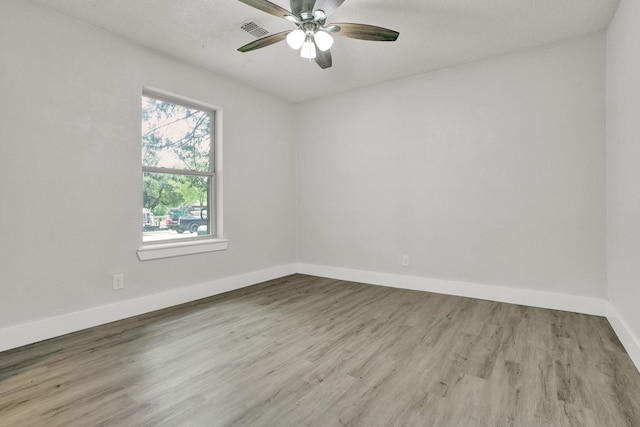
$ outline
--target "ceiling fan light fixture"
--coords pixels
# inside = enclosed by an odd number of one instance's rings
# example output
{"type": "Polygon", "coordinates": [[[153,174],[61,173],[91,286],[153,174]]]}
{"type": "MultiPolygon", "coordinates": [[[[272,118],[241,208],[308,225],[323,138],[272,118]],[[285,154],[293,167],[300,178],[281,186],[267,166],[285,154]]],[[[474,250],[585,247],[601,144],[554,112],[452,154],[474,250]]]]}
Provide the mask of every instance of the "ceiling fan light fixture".
{"type": "Polygon", "coordinates": [[[297,29],[286,36],[287,43],[292,49],[297,50],[301,48],[306,39],[306,35],[304,31],[300,29],[297,29]]]}
{"type": "Polygon", "coordinates": [[[309,60],[313,59],[322,70],[332,67],[332,57],[330,49],[334,42],[333,35],[361,40],[378,41],[396,41],[399,35],[397,31],[372,25],[353,23],[327,23],[327,17],[346,0],[290,0],[290,11],[274,3],[275,0],[238,0],[241,2],[256,9],[285,20],[298,27],[265,36],[244,45],[237,49],[240,52],[247,52],[266,47],[285,40],[290,47],[295,50],[300,50],[300,56],[309,60]]]}
{"type": "Polygon", "coordinates": [[[322,31],[317,31],[314,37],[315,41],[318,48],[323,52],[329,50],[333,44],[334,41],[332,36],[326,32],[322,31]]]}
{"type": "Polygon", "coordinates": [[[311,36],[308,36],[306,40],[303,44],[300,51],[301,55],[299,55],[303,58],[308,59],[312,59],[316,58],[316,47],[314,42],[311,36]]]}
{"type": "Polygon", "coordinates": [[[324,11],[320,9],[318,9],[313,12],[313,16],[316,21],[321,21],[326,19],[327,17],[324,11]]]}

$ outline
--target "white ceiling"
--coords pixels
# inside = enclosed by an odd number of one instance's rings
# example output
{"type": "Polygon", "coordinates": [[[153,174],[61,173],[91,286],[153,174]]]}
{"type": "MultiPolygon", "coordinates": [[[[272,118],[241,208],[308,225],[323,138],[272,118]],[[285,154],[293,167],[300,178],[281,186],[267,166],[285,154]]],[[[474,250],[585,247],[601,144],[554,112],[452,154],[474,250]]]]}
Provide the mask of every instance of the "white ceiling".
{"type": "MultiPolygon", "coordinates": [[[[30,0],[36,3],[141,44],[292,101],[297,102],[492,57],[606,29],[616,10],[620,0],[347,0],[329,18],[328,22],[357,22],[385,27],[401,32],[397,42],[375,42],[336,37],[332,48],[333,68],[322,70],[315,63],[303,59],[283,42],[247,53],[240,53],[235,49],[256,39],[239,28],[247,20],[255,20],[272,33],[294,28],[293,24],[253,8],[237,0],[30,0]]],[[[288,10],[287,0],[271,0],[288,10]]]]}

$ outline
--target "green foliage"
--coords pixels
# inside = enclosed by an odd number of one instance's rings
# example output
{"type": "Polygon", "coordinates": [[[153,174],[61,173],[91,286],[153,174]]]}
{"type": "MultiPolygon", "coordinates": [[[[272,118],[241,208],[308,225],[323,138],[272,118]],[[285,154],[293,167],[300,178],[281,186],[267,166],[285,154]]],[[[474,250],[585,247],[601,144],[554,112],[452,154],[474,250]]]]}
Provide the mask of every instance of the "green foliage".
{"type": "Polygon", "coordinates": [[[156,209],[160,206],[167,208],[173,206],[178,206],[185,203],[185,196],[178,190],[184,177],[170,174],[148,173],[143,173],[143,206],[152,210],[155,216],[156,209]]]}
{"type": "Polygon", "coordinates": [[[169,211],[169,210],[166,206],[162,205],[160,205],[154,209],[152,213],[156,218],[168,215],[169,211]]]}
{"type": "MultiPolygon", "coordinates": [[[[142,101],[142,157],[144,166],[165,168],[178,172],[182,170],[205,172],[210,170],[211,130],[211,117],[210,113],[143,96],[142,101]]],[[[143,189],[144,207],[151,209],[154,214],[159,216],[166,215],[170,208],[188,205],[207,205],[208,177],[182,175],[175,173],[157,173],[145,172],[143,178],[143,189]]]]}

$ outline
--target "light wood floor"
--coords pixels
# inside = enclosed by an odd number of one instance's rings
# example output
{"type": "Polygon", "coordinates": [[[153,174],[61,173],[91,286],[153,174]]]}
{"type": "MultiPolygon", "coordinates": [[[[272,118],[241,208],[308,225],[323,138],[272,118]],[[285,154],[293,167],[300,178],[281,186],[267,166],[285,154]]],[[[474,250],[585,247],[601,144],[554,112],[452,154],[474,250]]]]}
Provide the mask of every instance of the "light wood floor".
{"type": "Polygon", "coordinates": [[[5,426],[342,426],[595,426],[599,427],[640,426],[640,377],[605,318],[305,276],[294,275],[204,300],[91,329],[0,354],[0,425],[5,426]]]}

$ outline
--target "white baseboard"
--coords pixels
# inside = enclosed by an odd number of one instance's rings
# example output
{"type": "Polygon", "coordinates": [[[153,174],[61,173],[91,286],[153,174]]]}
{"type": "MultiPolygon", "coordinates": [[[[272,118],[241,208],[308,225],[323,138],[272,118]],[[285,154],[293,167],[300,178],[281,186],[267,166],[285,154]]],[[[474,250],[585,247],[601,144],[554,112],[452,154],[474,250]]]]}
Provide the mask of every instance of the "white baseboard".
{"type": "Polygon", "coordinates": [[[638,370],[640,371],[640,342],[610,301],[603,298],[587,297],[565,294],[504,287],[480,284],[374,272],[307,264],[298,264],[297,269],[298,273],[383,286],[439,293],[536,307],[560,310],[606,317],[638,370]]]}
{"type": "Polygon", "coordinates": [[[0,351],[3,351],[111,322],[192,301],[289,275],[296,272],[296,264],[290,264],[220,279],[210,282],[118,302],[84,310],[25,323],[0,329],[0,351]]]}
{"type": "Polygon", "coordinates": [[[463,282],[366,271],[306,264],[298,264],[297,271],[300,273],[338,279],[391,287],[431,292],[501,302],[568,311],[601,316],[608,316],[612,314],[610,304],[604,299],[548,292],[463,282]]]}
{"type": "Polygon", "coordinates": [[[300,263],[284,265],[221,279],[210,282],[128,300],[0,329],[0,351],[3,351],[88,328],[196,300],[293,274],[298,273],[384,286],[445,294],[545,308],[602,316],[607,318],[636,366],[640,371],[640,342],[612,304],[606,299],[470,283],[332,267],[300,263]]]}
{"type": "Polygon", "coordinates": [[[613,315],[608,317],[609,322],[638,370],[640,372],[640,339],[634,334],[629,326],[620,315],[613,305],[611,303],[611,308],[613,315]]]}

